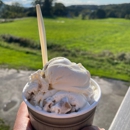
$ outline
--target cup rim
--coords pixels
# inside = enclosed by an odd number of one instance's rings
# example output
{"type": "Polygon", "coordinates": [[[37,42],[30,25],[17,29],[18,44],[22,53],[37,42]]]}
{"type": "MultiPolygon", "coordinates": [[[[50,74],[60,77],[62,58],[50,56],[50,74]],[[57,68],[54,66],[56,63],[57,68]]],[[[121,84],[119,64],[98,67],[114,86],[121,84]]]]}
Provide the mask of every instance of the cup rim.
{"type": "Polygon", "coordinates": [[[56,118],[71,118],[79,116],[84,114],[90,111],[96,107],[101,97],[101,91],[100,87],[96,82],[96,81],[91,78],[91,82],[95,84],[98,89],[98,93],[99,93],[94,103],[88,107],[84,109],[82,109],[78,112],[76,112],[68,114],[63,114],[49,113],[45,111],[41,110],[39,110],[31,104],[30,105],[29,101],[25,98],[24,93],[26,89],[27,83],[23,89],[22,94],[23,101],[26,103],[27,107],[28,107],[35,112],[39,114],[47,117],[56,118]]]}

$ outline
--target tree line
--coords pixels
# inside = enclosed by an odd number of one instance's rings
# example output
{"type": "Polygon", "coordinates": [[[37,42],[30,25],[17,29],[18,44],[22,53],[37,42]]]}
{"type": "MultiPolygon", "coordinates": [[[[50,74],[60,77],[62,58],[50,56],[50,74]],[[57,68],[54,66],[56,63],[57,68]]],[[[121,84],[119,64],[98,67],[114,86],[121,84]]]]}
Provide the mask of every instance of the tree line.
{"type": "Polygon", "coordinates": [[[12,5],[8,5],[3,3],[2,0],[0,0],[0,18],[18,18],[32,16],[36,16],[36,11],[35,6],[36,4],[40,4],[42,13],[44,17],[53,17],[58,16],[58,17],[60,16],[65,17],[67,14],[67,8],[63,5],[65,4],[59,3],[54,3],[53,4],[54,0],[32,0],[32,7],[26,8],[22,6],[23,5],[17,2],[13,2],[12,5]]]}
{"type": "Polygon", "coordinates": [[[23,7],[20,3],[16,2],[12,3],[12,5],[7,5],[2,2],[2,0],[0,0],[0,18],[19,18],[23,17],[36,16],[36,11],[35,6],[36,4],[40,4],[43,16],[46,17],[72,17],[70,18],[79,17],[79,16],[83,19],[94,19],[111,18],[123,18],[130,19],[130,3],[126,4],[120,4],[102,5],[77,5],[67,6],[67,7],[62,3],[56,3],[55,0],[32,0],[32,7],[27,8],[23,7]]]}
{"type": "Polygon", "coordinates": [[[82,15],[82,19],[95,19],[110,18],[123,18],[130,19],[130,3],[126,3],[128,4],[118,4],[102,5],[80,5],[76,6],[78,5],[69,6],[68,8],[73,14],[74,16],[76,12],[77,15],[81,14],[82,15]]]}

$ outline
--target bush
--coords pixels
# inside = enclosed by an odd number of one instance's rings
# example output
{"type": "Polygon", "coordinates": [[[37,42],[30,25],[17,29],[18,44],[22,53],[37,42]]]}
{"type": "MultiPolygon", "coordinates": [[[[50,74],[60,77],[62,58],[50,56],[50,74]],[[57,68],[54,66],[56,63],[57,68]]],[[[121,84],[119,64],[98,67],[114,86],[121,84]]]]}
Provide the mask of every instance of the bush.
{"type": "Polygon", "coordinates": [[[27,47],[36,49],[40,49],[40,44],[35,43],[35,42],[28,39],[17,37],[10,35],[1,35],[2,38],[5,42],[18,44],[23,47],[27,47]]]}
{"type": "Polygon", "coordinates": [[[126,53],[122,52],[123,53],[119,53],[117,56],[117,60],[124,61],[125,59],[126,53]]]}
{"type": "Polygon", "coordinates": [[[13,22],[15,20],[11,19],[2,19],[1,18],[0,23],[4,23],[13,22]]]}
{"type": "Polygon", "coordinates": [[[130,14],[126,14],[125,17],[126,19],[130,19],[130,14]]]}
{"type": "Polygon", "coordinates": [[[125,56],[125,63],[126,63],[130,64],[130,53],[127,53],[125,56]]]}

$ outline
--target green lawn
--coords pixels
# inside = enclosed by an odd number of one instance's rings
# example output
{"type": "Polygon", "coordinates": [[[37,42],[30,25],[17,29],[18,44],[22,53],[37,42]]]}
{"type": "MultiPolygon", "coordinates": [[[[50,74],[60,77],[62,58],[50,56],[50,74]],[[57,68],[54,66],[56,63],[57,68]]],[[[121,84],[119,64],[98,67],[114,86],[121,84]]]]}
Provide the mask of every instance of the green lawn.
{"type": "MultiPolygon", "coordinates": [[[[113,19],[93,20],[84,20],[60,18],[58,19],[44,19],[46,31],[47,39],[47,41],[56,44],[64,45],[66,47],[70,49],[75,48],[79,48],[83,50],[92,52],[96,53],[101,52],[104,50],[108,50],[114,53],[125,52],[129,52],[130,48],[129,44],[130,42],[130,36],[129,38],[130,30],[130,20],[120,19],[113,19]]],[[[26,18],[24,19],[18,20],[14,22],[8,23],[4,23],[0,24],[0,34],[10,34],[16,36],[28,38],[39,42],[39,38],[37,24],[37,19],[35,18],[26,18]]]]}
{"type": "Polygon", "coordinates": [[[38,69],[42,68],[42,64],[41,59],[42,61],[41,55],[31,54],[26,51],[24,52],[25,51],[20,51],[7,48],[0,47],[0,62],[1,66],[6,67],[12,68],[15,67],[17,69],[28,69],[26,68],[31,69],[36,69],[40,68],[38,69]]]}
{"type": "MultiPolygon", "coordinates": [[[[80,62],[90,71],[92,75],[97,75],[105,77],[114,78],[129,81],[130,79],[130,24],[130,20],[120,19],[113,19],[91,20],[68,19],[66,18],[60,18],[56,19],[44,19],[45,26],[48,45],[53,44],[52,48],[48,50],[49,59],[56,56],[65,56],[73,61],[80,62]],[[119,59],[118,57],[121,53],[125,53],[125,60],[119,59]],[[55,44],[55,46],[61,46],[58,48],[53,48],[55,44]]],[[[24,68],[33,69],[37,69],[42,67],[40,51],[34,51],[34,49],[20,47],[14,45],[10,45],[0,40],[0,62],[1,66],[8,67],[19,68],[26,69],[24,68]]],[[[0,35],[7,34],[32,40],[39,44],[39,39],[37,23],[37,18],[26,18],[18,20],[8,23],[0,23],[0,35]]]]}

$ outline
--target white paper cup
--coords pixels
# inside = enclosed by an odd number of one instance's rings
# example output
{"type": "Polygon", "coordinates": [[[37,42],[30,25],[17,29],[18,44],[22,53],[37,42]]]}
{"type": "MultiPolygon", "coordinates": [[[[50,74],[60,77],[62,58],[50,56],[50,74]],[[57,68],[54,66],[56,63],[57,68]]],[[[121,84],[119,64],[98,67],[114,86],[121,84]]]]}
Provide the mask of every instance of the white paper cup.
{"type": "Polygon", "coordinates": [[[22,93],[23,99],[26,104],[28,108],[30,119],[32,126],[37,130],[79,130],[86,126],[92,125],[95,112],[96,107],[100,99],[101,95],[101,90],[98,84],[92,79],[91,80],[91,85],[96,87],[98,91],[98,96],[96,98],[94,103],[90,106],[89,107],[85,107],[79,111],[74,113],[68,114],[62,114],[50,113],[40,110],[36,109],[36,107],[35,107],[29,103],[29,101],[25,98],[24,93],[26,89],[27,85],[25,85],[25,86],[22,93]]]}

